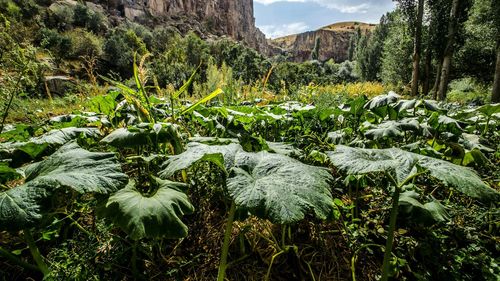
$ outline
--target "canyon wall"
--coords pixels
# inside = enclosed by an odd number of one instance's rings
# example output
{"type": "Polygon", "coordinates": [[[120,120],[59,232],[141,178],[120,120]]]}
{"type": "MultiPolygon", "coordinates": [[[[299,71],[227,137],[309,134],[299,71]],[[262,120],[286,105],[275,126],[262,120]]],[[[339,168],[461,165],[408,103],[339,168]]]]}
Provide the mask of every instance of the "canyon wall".
{"type": "Polygon", "coordinates": [[[151,21],[176,23],[180,22],[189,22],[184,29],[194,28],[200,32],[221,36],[225,35],[242,42],[262,53],[269,53],[269,47],[264,34],[259,29],[255,27],[255,22],[253,4],[253,0],[94,0],[93,2],[100,4],[113,15],[123,17],[133,21],[151,21]]]}
{"type": "Polygon", "coordinates": [[[319,29],[315,31],[310,31],[298,34],[283,37],[271,40],[271,44],[275,45],[281,49],[282,54],[288,55],[291,61],[298,62],[303,62],[311,59],[311,53],[315,45],[317,38],[320,38],[319,61],[325,61],[333,58],[335,62],[342,62],[348,59],[349,42],[352,36],[356,34],[358,31],[364,34],[371,32],[377,25],[357,22],[343,22],[330,25],[319,29]]]}

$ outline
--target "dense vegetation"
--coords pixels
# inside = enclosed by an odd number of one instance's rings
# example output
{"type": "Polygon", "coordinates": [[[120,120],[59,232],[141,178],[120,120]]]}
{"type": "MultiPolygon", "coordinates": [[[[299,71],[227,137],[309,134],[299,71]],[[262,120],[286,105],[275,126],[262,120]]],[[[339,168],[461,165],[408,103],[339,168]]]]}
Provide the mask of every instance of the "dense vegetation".
{"type": "MultiPolygon", "coordinates": [[[[317,61],[321,41],[317,40],[310,63],[291,63],[283,56],[268,58],[230,39],[202,40],[196,33],[180,34],[174,27],[148,27],[129,22],[112,22],[102,13],[83,6],[50,5],[52,1],[22,1],[0,0],[0,122],[0,280],[216,280],[496,280],[500,277],[499,254],[500,104],[490,104],[498,33],[493,24],[492,1],[402,1],[396,11],[389,13],[371,35],[355,34],[351,40],[351,62],[317,61]],[[456,19],[458,30],[452,54],[449,90],[439,103],[431,98],[430,77],[441,77],[446,44],[442,32],[456,19]],[[416,41],[426,48],[426,64],[415,63],[416,41]],[[468,6],[453,21],[448,18],[454,3],[468,6]],[[421,39],[409,28],[422,16],[421,39]],[[70,77],[54,87],[51,77],[70,77]],[[412,65],[423,69],[417,80],[412,65]],[[418,4],[425,3],[425,11],[418,12],[418,4]],[[485,31],[493,37],[477,35],[485,31]],[[413,95],[416,81],[418,96],[413,95]]],[[[440,80],[433,91],[438,95],[440,80]]]]}

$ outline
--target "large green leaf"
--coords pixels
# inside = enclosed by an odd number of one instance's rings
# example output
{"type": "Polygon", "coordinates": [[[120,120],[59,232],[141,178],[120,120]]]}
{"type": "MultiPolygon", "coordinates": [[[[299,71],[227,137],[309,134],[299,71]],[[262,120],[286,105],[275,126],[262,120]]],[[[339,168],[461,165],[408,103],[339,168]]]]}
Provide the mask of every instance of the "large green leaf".
{"type": "Polygon", "coordinates": [[[177,171],[185,169],[200,161],[212,161],[228,172],[227,187],[230,195],[240,209],[244,209],[257,216],[268,219],[273,222],[286,224],[296,222],[304,218],[307,212],[312,211],[317,218],[326,219],[333,210],[332,200],[328,181],[333,179],[328,171],[322,168],[306,165],[285,155],[271,153],[264,151],[256,153],[245,152],[239,144],[219,145],[208,145],[196,143],[190,143],[184,153],[171,157],[166,161],[164,170],[159,174],[164,178],[168,177],[177,171]]]}
{"type": "Polygon", "coordinates": [[[406,217],[414,222],[429,225],[434,223],[447,221],[449,218],[449,216],[445,209],[443,205],[436,200],[423,204],[419,202],[419,195],[414,191],[408,191],[401,193],[399,200],[399,214],[406,217]]]}
{"type": "Polygon", "coordinates": [[[69,127],[67,128],[59,129],[50,131],[45,134],[41,136],[30,139],[30,142],[37,144],[62,145],[82,135],[83,136],[89,138],[96,138],[100,136],[100,131],[96,128],[83,128],[69,127]]]}
{"type": "Polygon", "coordinates": [[[391,174],[399,184],[403,183],[405,179],[417,173],[416,160],[412,155],[405,151],[398,149],[364,149],[347,147],[347,146],[337,145],[335,151],[327,151],[326,153],[329,157],[333,165],[349,174],[362,174],[384,172],[391,174]]]}
{"type": "Polygon", "coordinates": [[[162,237],[172,239],[181,238],[187,236],[188,228],[181,220],[182,215],[190,214],[194,212],[194,208],[188,199],[187,195],[182,191],[186,189],[185,184],[170,181],[166,180],[156,179],[159,186],[156,192],[150,196],[146,196],[136,189],[135,183],[131,181],[127,187],[117,192],[108,199],[104,213],[108,217],[128,234],[132,239],[137,240],[145,238],[158,238],[162,237]]]}
{"type": "Polygon", "coordinates": [[[42,218],[50,208],[50,200],[55,191],[70,189],[80,193],[94,193],[107,194],[122,188],[128,182],[128,177],[121,172],[121,168],[113,153],[96,153],[87,151],[79,147],[74,141],[65,145],[52,155],[43,161],[28,166],[22,169],[26,177],[25,183],[0,194],[0,229],[17,230],[32,226],[42,218]]]}
{"type": "Polygon", "coordinates": [[[489,104],[482,106],[476,110],[478,111],[489,117],[497,113],[500,113],[500,103],[495,103],[497,104],[489,104]]]}
{"type": "Polygon", "coordinates": [[[113,153],[102,153],[90,152],[81,148],[74,142],[65,145],[56,152],[46,159],[40,162],[29,165],[23,169],[26,177],[27,184],[37,183],[51,188],[64,187],[68,187],[80,193],[88,193],[86,192],[105,194],[111,193],[123,187],[128,182],[128,177],[121,172],[121,166],[113,153]]]}
{"type": "Polygon", "coordinates": [[[366,137],[370,139],[377,140],[385,138],[395,138],[403,136],[403,134],[402,130],[398,127],[396,122],[392,121],[388,121],[380,124],[376,127],[372,129],[367,130],[364,134],[365,136],[366,137]]]}
{"type": "Polygon", "coordinates": [[[465,167],[456,165],[446,161],[429,157],[418,155],[419,157],[418,165],[428,170],[429,174],[433,177],[441,181],[446,185],[454,188],[460,192],[471,197],[485,201],[494,201],[500,199],[500,194],[495,190],[486,185],[476,173],[472,169],[465,167]]]}
{"type": "Polygon", "coordinates": [[[82,128],[68,127],[68,128],[52,130],[38,137],[34,137],[25,142],[12,142],[0,143],[0,157],[13,159],[14,166],[19,166],[30,161],[31,160],[36,159],[43,155],[49,147],[57,147],[62,145],[81,136],[89,138],[96,138],[100,136],[99,130],[95,128],[82,128]]]}
{"type": "Polygon", "coordinates": [[[434,112],[429,118],[428,122],[432,127],[438,131],[443,132],[449,132],[458,135],[462,133],[462,129],[458,121],[457,120],[437,112],[434,112]]]}
{"type": "Polygon", "coordinates": [[[133,147],[145,145],[151,145],[169,142],[173,146],[176,153],[180,153],[182,150],[182,146],[177,128],[174,124],[166,123],[158,123],[154,124],[148,123],[141,123],[141,124],[127,128],[120,128],[114,131],[100,141],[102,142],[117,147],[133,147]]]}
{"type": "Polygon", "coordinates": [[[378,108],[397,102],[400,97],[400,96],[395,93],[391,91],[386,95],[380,95],[375,97],[369,101],[363,106],[365,107],[363,108],[372,110],[378,108]]]}
{"type": "Polygon", "coordinates": [[[333,210],[333,199],[331,195],[329,182],[332,178],[329,172],[322,168],[307,165],[287,156],[263,152],[255,153],[239,152],[235,158],[235,164],[227,181],[227,187],[230,194],[238,206],[248,210],[252,214],[262,218],[268,219],[274,223],[285,224],[295,223],[303,219],[306,214],[311,211],[320,219],[327,219],[333,210]]]}
{"type": "Polygon", "coordinates": [[[44,202],[52,193],[52,191],[36,184],[26,184],[13,188],[5,192],[0,193],[0,230],[9,230],[16,231],[34,226],[38,221],[42,219],[46,208],[46,202],[44,202]]]}
{"type": "Polygon", "coordinates": [[[173,175],[177,171],[186,169],[200,161],[206,161],[213,162],[225,171],[229,171],[233,167],[235,154],[242,149],[240,145],[232,143],[227,145],[207,145],[205,144],[192,142],[187,144],[187,149],[184,153],[170,157],[164,164],[164,168],[160,173],[161,178],[167,178],[173,175]]]}
{"type": "Polygon", "coordinates": [[[397,148],[383,149],[364,149],[354,148],[338,145],[336,150],[327,152],[327,154],[334,165],[349,174],[364,174],[369,173],[384,172],[393,176],[399,185],[403,184],[406,180],[415,175],[419,169],[424,169],[433,177],[441,181],[446,185],[452,187],[468,196],[484,201],[492,201],[500,199],[499,193],[485,184],[474,171],[466,167],[456,165],[449,162],[405,151],[397,148]]]}
{"type": "Polygon", "coordinates": [[[0,162],[0,184],[2,184],[8,181],[17,179],[21,177],[21,175],[14,169],[10,167],[9,166],[7,162],[0,162]]]}

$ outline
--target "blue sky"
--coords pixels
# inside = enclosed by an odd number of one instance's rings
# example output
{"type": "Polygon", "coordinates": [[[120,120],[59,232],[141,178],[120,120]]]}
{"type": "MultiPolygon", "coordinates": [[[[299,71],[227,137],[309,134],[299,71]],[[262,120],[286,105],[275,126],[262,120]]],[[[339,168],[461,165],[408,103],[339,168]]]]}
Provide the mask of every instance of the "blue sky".
{"type": "Polygon", "coordinates": [[[266,35],[269,39],[316,29],[336,22],[347,21],[359,21],[371,23],[378,23],[381,16],[387,12],[393,10],[396,4],[391,0],[254,0],[254,5],[256,24],[266,35]]]}

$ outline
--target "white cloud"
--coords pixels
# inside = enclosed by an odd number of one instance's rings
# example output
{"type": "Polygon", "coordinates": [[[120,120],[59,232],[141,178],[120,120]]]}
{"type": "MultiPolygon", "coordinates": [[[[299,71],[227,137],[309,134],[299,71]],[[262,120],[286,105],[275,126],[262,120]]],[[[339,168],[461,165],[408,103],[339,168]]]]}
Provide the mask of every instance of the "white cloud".
{"type": "Polygon", "coordinates": [[[363,3],[363,4],[351,6],[347,5],[340,5],[332,6],[332,8],[336,9],[343,13],[350,13],[348,14],[355,13],[367,13],[371,6],[367,3],[363,3]]]}
{"type": "MultiPolygon", "coordinates": [[[[259,29],[265,34],[267,38],[271,38],[272,39],[285,36],[290,34],[294,34],[301,33],[308,30],[309,26],[306,23],[302,22],[297,22],[293,23],[280,25],[267,25],[259,26],[259,29]]],[[[258,0],[261,1],[263,0],[258,0]]]]}
{"type": "Polygon", "coordinates": [[[349,13],[347,14],[356,13],[367,13],[371,6],[370,0],[362,1],[359,3],[361,1],[337,0],[253,0],[256,2],[264,5],[268,5],[279,2],[301,2],[299,3],[313,2],[327,8],[332,9],[338,10],[342,13],[349,13]]]}

